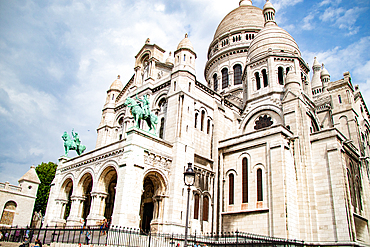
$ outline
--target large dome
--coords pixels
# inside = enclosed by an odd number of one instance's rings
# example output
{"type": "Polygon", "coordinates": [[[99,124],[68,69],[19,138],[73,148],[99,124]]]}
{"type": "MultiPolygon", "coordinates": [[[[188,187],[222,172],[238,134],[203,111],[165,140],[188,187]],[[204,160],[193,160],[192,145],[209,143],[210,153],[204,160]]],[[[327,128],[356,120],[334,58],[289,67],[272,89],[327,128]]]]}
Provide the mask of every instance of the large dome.
{"type": "Polygon", "coordinates": [[[276,25],[268,25],[265,27],[256,35],[249,48],[248,56],[252,61],[258,57],[267,53],[267,52],[280,53],[289,53],[293,55],[301,56],[299,48],[296,42],[292,36],[286,31],[280,27],[276,25]]]}
{"type": "Polygon", "coordinates": [[[236,30],[262,29],[264,25],[264,18],[262,12],[260,8],[250,5],[241,5],[226,15],[219,25],[216,31],[214,36],[214,40],[221,36],[225,33],[236,30]]]}

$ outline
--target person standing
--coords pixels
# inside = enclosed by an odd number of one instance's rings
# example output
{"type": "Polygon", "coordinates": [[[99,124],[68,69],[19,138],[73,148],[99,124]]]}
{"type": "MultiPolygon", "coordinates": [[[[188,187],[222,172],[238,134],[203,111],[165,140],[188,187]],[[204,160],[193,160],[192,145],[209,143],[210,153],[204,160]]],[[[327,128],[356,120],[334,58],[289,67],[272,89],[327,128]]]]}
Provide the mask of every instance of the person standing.
{"type": "Polygon", "coordinates": [[[86,243],[88,246],[91,238],[91,233],[89,225],[87,228],[86,235],[86,243]]]}

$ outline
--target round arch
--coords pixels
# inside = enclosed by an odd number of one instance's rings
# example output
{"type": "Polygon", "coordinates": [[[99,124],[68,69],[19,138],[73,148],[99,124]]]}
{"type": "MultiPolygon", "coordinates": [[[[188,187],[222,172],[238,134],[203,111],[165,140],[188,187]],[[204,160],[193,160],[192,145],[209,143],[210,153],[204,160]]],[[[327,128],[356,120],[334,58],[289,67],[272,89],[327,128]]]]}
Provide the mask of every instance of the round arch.
{"type": "Polygon", "coordinates": [[[153,230],[151,227],[152,220],[155,219],[162,218],[163,212],[163,202],[167,190],[167,186],[168,182],[166,177],[163,173],[156,169],[150,169],[145,172],[143,180],[143,192],[141,197],[140,210],[140,218],[141,218],[139,227],[142,231],[147,232],[153,230]]]}
{"type": "Polygon", "coordinates": [[[93,184],[94,180],[93,177],[93,173],[91,173],[90,169],[85,169],[81,174],[79,181],[77,185],[77,193],[78,195],[84,197],[82,210],[80,216],[86,221],[87,218],[90,212],[91,200],[91,192],[93,188],[93,184]]]}
{"type": "Polygon", "coordinates": [[[247,114],[240,124],[239,129],[243,130],[243,133],[247,131],[248,130],[253,130],[253,125],[250,129],[251,120],[255,120],[255,117],[264,113],[265,112],[266,114],[270,113],[270,116],[277,121],[273,123],[273,125],[280,124],[278,123],[283,124],[283,121],[282,112],[277,106],[273,105],[264,105],[254,109],[247,114]]]}

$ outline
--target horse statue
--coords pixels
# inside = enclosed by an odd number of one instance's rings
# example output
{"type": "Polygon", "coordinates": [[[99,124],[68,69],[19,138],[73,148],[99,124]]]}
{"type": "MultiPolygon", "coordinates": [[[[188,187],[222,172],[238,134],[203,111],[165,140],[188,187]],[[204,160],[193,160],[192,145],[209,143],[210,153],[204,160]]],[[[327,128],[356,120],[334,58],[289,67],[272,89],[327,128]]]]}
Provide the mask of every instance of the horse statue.
{"type": "Polygon", "coordinates": [[[143,119],[147,124],[149,128],[149,132],[153,129],[154,129],[154,133],[156,133],[156,125],[158,122],[158,117],[153,113],[149,111],[147,112],[150,114],[145,114],[145,110],[133,99],[129,97],[125,101],[124,105],[129,107],[131,108],[130,110],[134,118],[136,127],[140,129],[140,120],[143,119]]]}
{"type": "Polygon", "coordinates": [[[74,130],[72,130],[72,135],[74,138],[74,140],[72,140],[70,136],[69,136],[65,130],[64,134],[62,136],[63,141],[64,139],[65,156],[69,156],[68,155],[69,150],[76,150],[77,154],[80,155],[83,153],[87,146],[79,144],[82,142],[79,139],[78,133],[74,133],[74,130]]]}

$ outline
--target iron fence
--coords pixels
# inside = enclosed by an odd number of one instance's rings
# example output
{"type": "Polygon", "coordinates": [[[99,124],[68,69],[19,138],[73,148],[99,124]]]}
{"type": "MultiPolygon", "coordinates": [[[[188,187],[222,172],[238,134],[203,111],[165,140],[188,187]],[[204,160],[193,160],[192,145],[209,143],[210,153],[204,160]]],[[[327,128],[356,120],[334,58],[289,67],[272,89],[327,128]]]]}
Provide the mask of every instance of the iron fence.
{"type": "MultiPolygon", "coordinates": [[[[89,228],[73,227],[56,227],[34,228],[0,228],[3,238],[1,241],[16,242],[23,242],[27,236],[33,243],[35,239],[40,239],[43,244],[58,243],[85,244],[89,244],[105,246],[109,245],[114,246],[123,246],[132,247],[136,246],[155,247],[171,247],[184,246],[184,234],[146,233],[138,229],[114,226],[107,228],[103,228],[99,226],[90,226],[89,228]]],[[[265,236],[241,232],[237,232],[197,234],[190,234],[188,237],[188,245],[193,247],[196,242],[202,246],[215,247],[262,246],[305,246],[304,242],[300,241],[265,236]]]]}

